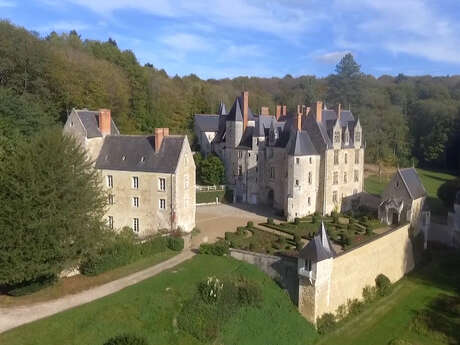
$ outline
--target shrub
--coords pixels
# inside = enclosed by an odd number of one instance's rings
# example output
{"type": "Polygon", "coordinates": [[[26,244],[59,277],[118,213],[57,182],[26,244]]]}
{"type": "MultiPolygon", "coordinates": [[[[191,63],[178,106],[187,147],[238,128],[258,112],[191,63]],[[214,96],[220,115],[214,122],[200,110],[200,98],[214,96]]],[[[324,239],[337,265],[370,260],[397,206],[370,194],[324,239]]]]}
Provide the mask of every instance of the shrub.
{"type": "Polygon", "coordinates": [[[370,226],[366,226],[365,233],[368,237],[369,236],[373,234],[373,231],[371,227],[370,226]]]}
{"type": "Polygon", "coordinates": [[[205,244],[205,243],[200,245],[199,252],[201,254],[213,255],[218,256],[222,256],[228,254],[229,254],[229,247],[227,243],[227,242],[220,240],[213,244],[205,244]]]}
{"type": "Polygon", "coordinates": [[[249,228],[253,228],[254,224],[252,221],[248,221],[247,223],[247,227],[249,228]]]}
{"type": "Polygon", "coordinates": [[[354,316],[362,312],[364,306],[363,302],[362,302],[357,299],[349,299],[347,302],[348,315],[354,316]]]}
{"type": "Polygon", "coordinates": [[[299,235],[295,234],[294,236],[294,240],[296,247],[296,248],[299,252],[302,248],[303,244],[301,240],[301,237],[299,235]]]}
{"type": "Polygon", "coordinates": [[[148,344],[145,338],[130,334],[124,334],[117,336],[109,339],[109,340],[104,343],[104,345],[148,345],[148,344]]]}
{"type": "Polygon", "coordinates": [[[29,281],[14,285],[15,286],[8,286],[6,289],[8,295],[17,297],[18,296],[22,296],[30,294],[52,285],[57,281],[57,275],[46,275],[32,281],[29,281]]]}
{"type": "Polygon", "coordinates": [[[342,244],[343,246],[347,246],[350,245],[351,241],[349,235],[347,233],[343,233],[341,234],[342,244]]]}
{"type": "Polygon", "coordinates": [[[319,216],[316,214],[314,214],[312,218],[312,223],[315,224],[319,222],[319,216]]]}
{"type": "Polygon", "coordinates": [[[336,311],[336,319],[339,320],[344,319],[347,315],[348,314],[347,305],[343,304],[341,306],[340,304],[336,311]]]}
{"type": "Polygon", "coordinates": [[[208,277],[206,280],[199,283],[198,290],[202,299],[206,303],[210,304],[212,303],[216,303],[220,296],[223,287],[223,283],[219,279],[215,277],[208,277]]]}
{"type": "Polygon", "coordinates": [[[294,220],[294,224],[297,225],[301,224],[300,223],[300,218],[296,217],[294,220]]]}
{"type": "Polygon", "coordinates": [[[326,313],[321,316],[321,317],[317,318],[316,326],[319,334],[324,334],[328,333],[333,330],[336,326],[336,322],[335,317],[332,313],[326,313]]]}
{"type": "Polygon", "coordinates": [[[237,232],[236,230],[237,235],[240,235],[241,236],[246,234],[246,229],[243,227],[237,227],[237,232]]]}
{"type": "Polygon", "coordinates": [[[267,224],[272,225],[274,225],[274,221],[273,218],[267,218],[267,224]]]}
{"type": "Polygon", "coordinates": [[[376,278],[375,280],[377,289],[379,295],[382,296],[388,295],[391,291],[391,282],[388,277],[383,274],[379,274],[376,278]]]}
{"type": "Polygon", "coordinates": [[[172,237],[168,237],[167,241],[167,245],[169,249],[176,251],[182,251],[184,248],[184,239],[181,237],[174,237],[170,236],[172,237]]]}
{"type": "Polygon", "coordinates": [[[354,218],[353,217],[349,217],[349,224],[354,224],[355,222],[354,218]]]}
{"type": "Polygon", "coordinates": [[[363,290],[362,295],[365,303],[369,303],[373,301],[377,296],[377,288],[369,285],[368,285],[363,288],[363,290]]]}

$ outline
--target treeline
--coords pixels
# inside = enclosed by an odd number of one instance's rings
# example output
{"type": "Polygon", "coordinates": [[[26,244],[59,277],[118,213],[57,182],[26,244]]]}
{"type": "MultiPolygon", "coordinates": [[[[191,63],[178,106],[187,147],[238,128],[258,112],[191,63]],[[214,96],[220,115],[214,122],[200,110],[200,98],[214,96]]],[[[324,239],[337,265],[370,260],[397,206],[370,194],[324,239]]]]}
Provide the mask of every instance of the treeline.
{"type": "MultiPolygon", "coordinates": [[[[456,170],[460,167],[460,91],[460,76],[446,77],[431,77],[383,76],[379,78],[363,74],[351,55],[345,57],[337,67],[335,73],[325,78],[310,76],[275,78],[238,77],[233,79],[203,80],[192,74],[184,77],[169,77],[165,71],[148,64],[141,66],[132,51],[119,49],[116,42],[109,38],[106,42],[83,40],[75,31],[59,35],[54,32],[43,38],[36,33],[17,27],[6,21],[0,21],[0,98],[16,110],[0,104],[0,140],[12,134],[4,128],[16,127],[15,117],[28,119],[36,128],[51,121],[63,123],[72,108],[109,108],[123,133],[152,133],[155,127],[168,126],[174,132],[192,134],[193,113],[214,113],[222,99],[229,108],[235,97],[244,89],[250,91],[250,106],[256,113],[263,105],[271,107],[272,113],[276,104],[287,104],[289,109],[294,110],[297,104],[309,104],[317,100],[324,100],[329,107],[334,107],[340,102],[344,108],[350,107],[355,115],[360,117],[365,132],[367,161],[372,162],[405,165],[416,165],[456,170]]],[[[31,131],[27,126],[22,131],[31,131]]]]}

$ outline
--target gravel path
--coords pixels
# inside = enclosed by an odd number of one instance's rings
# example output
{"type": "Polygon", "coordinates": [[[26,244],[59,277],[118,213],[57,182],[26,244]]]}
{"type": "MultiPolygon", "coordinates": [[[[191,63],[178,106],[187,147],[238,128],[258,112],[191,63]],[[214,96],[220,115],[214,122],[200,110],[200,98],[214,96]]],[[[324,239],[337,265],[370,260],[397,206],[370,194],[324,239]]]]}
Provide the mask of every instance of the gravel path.
{"type": "Polygon", "coordinates": [[[53,300],[30,305],[10,308],[0,308],[0,333],[19,326],[57,313],[95,300],[121,290],[126,287],[133,285],[141,281],[156,275],[181,263],[193,257],[195,255],[191,250],[186,250],[168,260],[167,260],[149,268],[111,282],[72,295],[68,295],[58,299],[53,300]]]}

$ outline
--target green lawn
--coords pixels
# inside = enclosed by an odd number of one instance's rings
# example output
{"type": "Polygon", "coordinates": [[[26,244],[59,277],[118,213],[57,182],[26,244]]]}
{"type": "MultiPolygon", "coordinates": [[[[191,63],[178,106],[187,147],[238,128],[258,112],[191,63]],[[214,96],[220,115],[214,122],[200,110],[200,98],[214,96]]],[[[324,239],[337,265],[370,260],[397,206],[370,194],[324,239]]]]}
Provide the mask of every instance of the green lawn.
{"type": "Polygon", "coordinates": [[[396,284],[391,295],[377,301],[361,314],[345,323],[338,329],[332,333],[320,338],[317,344],[338,345],[387,345],[391,340],[398,338],[408,341],[414,345],[444,345],[460,343],[460,275],[458,269],[460,262],[460,255],[445,254],[437,253],[443,256],[434,260],[427,266],[417,270],[396,284]],[[417,312],[425,309],[427,321],[423,327],[414,327],[414,318],[417,312]],[[447,295],[456,297],[456,302],[452,303],[447,295]]]}
{"type": "Polygon", "coordinates": [[[216,201],[216,196],[219,200],[219,202],[223,202],[224,201],[225,191],[197,191],[196,194],[196,202],[197,204],[202,203],[211,203],[216,201]]]}
{"type": "Polygon", "coordinates": [[[287,295],[266,275],[253,266],[227,257],[221,257],[198,255],[191,260],[172,269],[119,292],[96,301],[18,328],[0,335],[0,344],[20,345],[101,345],[110,337],[125,332],[131,332],[145,336],[151,344],[200,344],[195,338],[177,328],[176,319],[182,304],[194,295],[197,283],[211,275],[223,276],[240,274],[258,281],[262,286],[264,301],[261,308],[249,307],[241,309],[220,331],[216,344],[255,345],[280,344],[312,344],[318,337],[312,326],[301,317],[287,295]]]}
{"type": "MultiPolygon", "coordinates": [[[[434,215],[443,216],[447,216],[447,210],[437,195],[437,191],[442,184],[447,181],[456,178],[456,176],[451,174],[422,169],[416,169],[428,195],[427,200],[432,212],[434,215]]],[[[368,193],[380,196],[390,179],[381,178],[380,180],[378,176],[368,176],[364,182],[364,188],[368,193]]]]}

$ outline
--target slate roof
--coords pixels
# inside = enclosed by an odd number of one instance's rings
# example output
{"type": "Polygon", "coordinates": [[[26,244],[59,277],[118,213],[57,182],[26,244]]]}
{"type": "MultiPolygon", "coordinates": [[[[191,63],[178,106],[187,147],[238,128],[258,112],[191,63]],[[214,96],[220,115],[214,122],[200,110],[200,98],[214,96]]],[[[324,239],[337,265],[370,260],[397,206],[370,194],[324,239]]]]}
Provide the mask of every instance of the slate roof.
{"type": "Polygon", "coordinates": [[[219,115],[201,114],[196,114],[194,117],[194,121],[196,126],[203,132],[217,132],[219,128],[219,115]]]}
{"type": "Polygon", "coordinates": [[[333,257],[336,255],[328,236],[323,222],[321,222],[320,228],[318,232],[314,237],[299,253],[299,257],[307,259],[307,258],[317,262],[333,257]]]}
{"type": "Polygon", "coordinates": [[[227,113],[225,104],[222,100],[219,106],[218,113],[216,114],[221,115],[226,115],[227,113]]]}
{"type": "Polygon", "coordinates": [[[178,136],[172,135],[164,137],[159,153],[155,153],[155,136],[106,136],[95,166],[98,169],[132,171],[154,172],[161,173],[174,173],[178,163],[182,146],[185,140],[185,136],[178,136]]]}
{"type": "Polygon", "coordinates": [[[318,154],[309,136],[307,131],[294,131],[287,145],[288,150],[288,154],[296,156],[307,155],[316,155],[318,154]]]}
{"type": "Polygon", "coordinates": [[[241,99],[238,97],[233,104],[231,109],[227,116],[226,121],[243,121],[243,117],[241,107],[239,103],[239,99],[241,99]]]}
{"type": "MultiPolygon", "coordinates": [[[[80,119],[87,132],[87,138],[102,137],[102,135],[99,129],[99,111],[91,111],[86,109],[78,110],[74,109],[77,115],[80,119]]],[[[119,135],[120,133],[112,118],[111,118],[111,135],[119,135]]]]}
{"type": "Polygon", "coordinates": [[[403,169],[398,169],[398,172],[403,180],[410,195],[414,200],[422,197],[426,196],[426,192],[422,183],[415,169],[413,168],[407,168],[403,169]]]}

